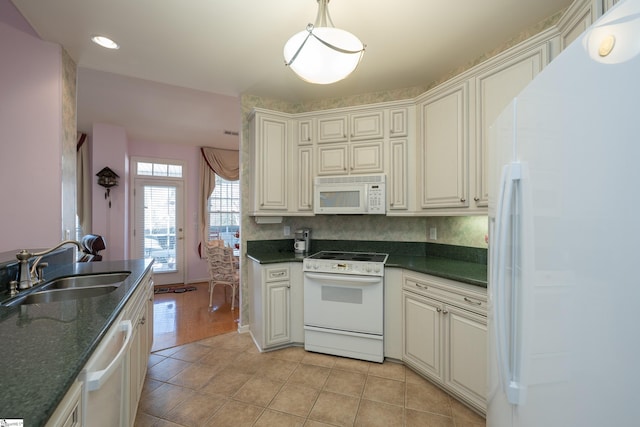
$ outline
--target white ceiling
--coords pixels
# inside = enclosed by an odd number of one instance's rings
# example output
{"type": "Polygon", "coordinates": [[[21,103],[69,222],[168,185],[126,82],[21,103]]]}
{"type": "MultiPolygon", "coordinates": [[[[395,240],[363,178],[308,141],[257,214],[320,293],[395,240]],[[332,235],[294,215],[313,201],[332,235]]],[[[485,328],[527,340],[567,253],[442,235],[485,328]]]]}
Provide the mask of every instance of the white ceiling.
{"type": "Polygon", "coordinates": [[[314,85],[301,81],[284,64],[282,48],[288,38],[315,20],[317,8],[315,0],[55,0],[11,0],[42,39],[61,44],[78,64],[78,129],[90,132],[92,122],[104,122],[124,126],[130,139],[202,145],[227,146],[237,144],[237,137],[221,137],[223,129],[240,131],[239,96],[244,93],[295,102],[340,97],[364,93],[426,85],[450,71],[499,46],[525,29],[569,5],[572,0],[449,0],[436,2],[428,0],[333,0],[329,7],[334,24],[357,35],[368,46],[360,66],[350,77],[332,85],[314,85]],[[90,36],[96,34],[110,36],[122,46],[118,51],[105,50],[90,42],[90,36]]]}

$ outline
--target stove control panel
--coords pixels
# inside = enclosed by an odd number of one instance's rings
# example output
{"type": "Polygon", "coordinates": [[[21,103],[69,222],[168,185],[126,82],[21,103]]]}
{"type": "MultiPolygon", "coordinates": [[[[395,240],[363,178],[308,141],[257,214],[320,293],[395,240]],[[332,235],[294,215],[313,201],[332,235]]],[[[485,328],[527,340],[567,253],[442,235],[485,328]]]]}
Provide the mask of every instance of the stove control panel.
{"type": "Polygon", "coordinates": [[[327,260],[318,260],[306,259],[304,262],[304,271],[324,273],[350,274],[355,275],[380,276],[384,276],[384,264],[375,262],[340,261],[336,260],[329,261],[327,260]]]}

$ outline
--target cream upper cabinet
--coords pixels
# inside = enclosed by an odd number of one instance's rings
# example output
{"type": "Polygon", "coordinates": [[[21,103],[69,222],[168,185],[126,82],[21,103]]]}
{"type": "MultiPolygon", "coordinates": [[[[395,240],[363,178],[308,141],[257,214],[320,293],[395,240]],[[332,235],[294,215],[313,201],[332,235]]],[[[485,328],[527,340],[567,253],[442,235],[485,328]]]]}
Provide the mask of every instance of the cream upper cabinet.
{"type": "Polygon", "coordinates": [[[519,94],[548,63],[549,37],[542,35],[533,44],[529,43],[522,45],[514,52],[489,61],[483,65],[473,79],[475,90],[475,139],[474,150],[475,184],[472,194],[475,205],[479,207],[486,207],[488,203],[487,147],[490,127],[499,115],[515,96],[519,94]]]}
{"type": "Polygon", "coordinates": [[[374,173],[383,172],[383,140],[376,140],[378,141],[356,142],[350,144],[350,166],[349,173],[374,173]]]}
{"type": "Polygon", "coordinates": [[[418,189],[420,207],[424,209],[437,208],[455,208],[468,206],[468,125],[469,119],[467,110],[468,100],[468,82],[463,82],[451,87],[447,87],[428,93],[418,105],[418,157],[420,174],[418,189]]]}
{"type": "Polygon", "coordinates": [[[342,144],[335,144],[319,145],[317,148],[317,159],[318,162],[317,175],[343,175],[348,174],[349,168],[348,156],[349,150],[349,146],[346,142],[342,144]]]}
{"type": "Polygon", "coordinates": [[[376,111],[370,111],[350,114],[350,140],[353,141],[379,139],[383,138],[384,134],[384,129],[383,110],[378,110],[376,111]]]}
{"type": "Polygon", "coordinates": [[[598,9],[607,8],[607,3],[612,3],[614,0],[594,0],[592,1],[574,2],[563,16],[558,25],[560,36],[561,49],[563,50],[576,39],[597,19],[598,9]]]}
{"type": "Polygon", "coordinates": [[[252,156],[253,162],[251,185],[252,183],[252,203],[249,215],[265,215],[286,213],[289,207],[289,193],[288,188],[290,179],[288,158],[290,154],[289,131],[289,121],[287,117],[274,113],[255,110],[250,122],[250,128],[253,144],[252,156]]]}
{"type": "Polygon", "coordinates": [[[384,137],[384,118],[383,109],[348,113],[323,117],[319,117],[317,121],[318,134],[317,139],[317,143],[329,143],[378,139],[384,137]]]}
{"type": "Polygon", "coordinates": [[[394,108],[390,109],[389,114],[390,120],[389,133],[389,137],[393,138],[400,137],[404,137],[408,136],[409,132],[409,127],[408,108],[405,107],[401,108],[394,108]]]}
{"type": "Polygon", "coordinates": [[[313,135],[313,119],[302,119],[297,121],[297,130],[298,128],[297,137],[297,145],[309,145],[313,143],[312,135],[313,135]]]}
{"type": "Polygon", "coordinates": [[[409,189],[408,185],[409,177],[408,169],[409,159],[409,146],[408,139],[393,139],[389,142],[390,158],[390,165],[388,177],[387,191],[388,195],[389,210],[407,210],[409,207],[409,189]]]}
{"type": "Polygon", "coordinates": [[[296,195],[296,207],[298,212],[311,212],[313,207],[313,146],[299,146],[297,149],[297,161],[295,164],[297,178],[292,186],[294,188],[296,195]]]}
{"type": "Polygon", "coordinates": [[[317,132],[318,130],[317,142],[322,143],[343,142],[348,140],[348,119],[347,115],[339,115],[341,116],[319,117],[317,120],[317,132]]]}

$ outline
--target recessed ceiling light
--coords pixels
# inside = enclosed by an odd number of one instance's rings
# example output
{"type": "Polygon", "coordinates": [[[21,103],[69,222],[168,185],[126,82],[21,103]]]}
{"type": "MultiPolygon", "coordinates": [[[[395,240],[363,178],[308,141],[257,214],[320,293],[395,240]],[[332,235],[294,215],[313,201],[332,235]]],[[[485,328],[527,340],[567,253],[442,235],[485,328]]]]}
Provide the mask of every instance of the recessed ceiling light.
{"type": "Polygon", "coordinates": [[[110,49],[119,49],[120,46],[114,41],[107,37],[103,36],[96,35],[91,37],[91,40],[95,43],[105,48],[110,49]]]}

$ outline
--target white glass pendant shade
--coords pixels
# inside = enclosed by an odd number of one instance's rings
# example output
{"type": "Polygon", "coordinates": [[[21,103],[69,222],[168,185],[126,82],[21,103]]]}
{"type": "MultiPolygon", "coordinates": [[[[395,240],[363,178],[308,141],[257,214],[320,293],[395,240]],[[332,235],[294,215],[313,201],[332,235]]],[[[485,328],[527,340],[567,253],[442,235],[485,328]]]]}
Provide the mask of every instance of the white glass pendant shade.
{"type": "Polygon", "coordinates": [[[311,36],[308,30],[301,31],[290,38],[284,47],[284,55],[286,63],[300,78],[311,83],[320,84],[330,84],[342,80],[354,71],[361,59],[364,49],[363,43],[354,35],[344,30],[330,27],[313,27],[311,36]],[[322,41],[340,49],[340,51],[326,45],[322,41]]]}

